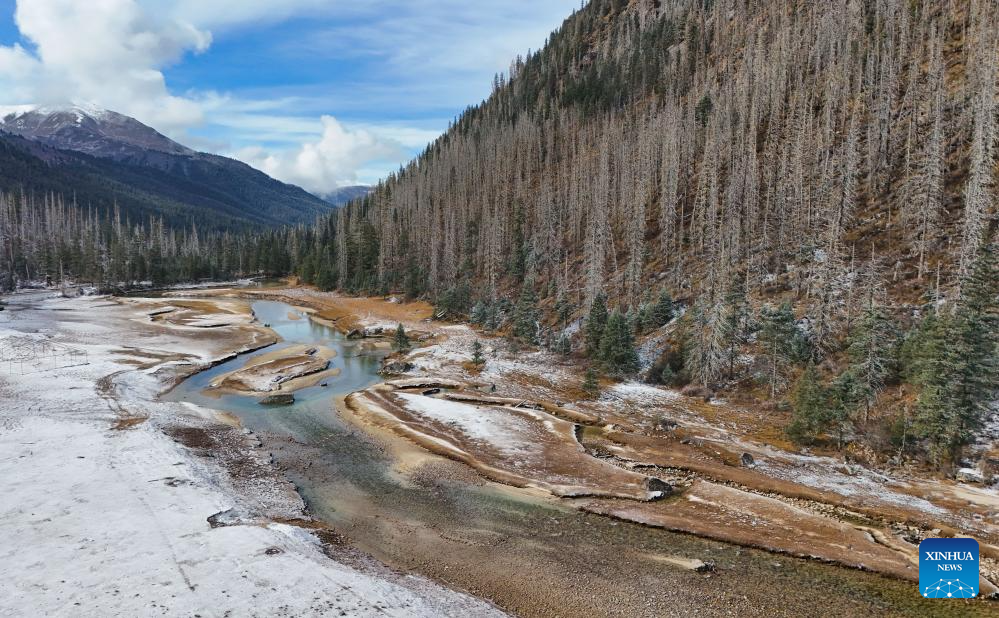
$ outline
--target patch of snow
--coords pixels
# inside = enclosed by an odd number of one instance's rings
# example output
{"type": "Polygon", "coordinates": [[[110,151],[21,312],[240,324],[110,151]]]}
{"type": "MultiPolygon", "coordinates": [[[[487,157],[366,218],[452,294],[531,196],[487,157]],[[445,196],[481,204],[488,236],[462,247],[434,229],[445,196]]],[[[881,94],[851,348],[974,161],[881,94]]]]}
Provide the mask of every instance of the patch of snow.
{"type": "Polygon", "coordinates": [[[0,312],[0,338],[31,335],[86,350],[91,364],[28,375],[0,375],[0,492],[8,498],[0,503],[0,565],[4,594],[0,595],[0,615],[248,615],[454,616],[502,614],[496,608],[418,577],[352,567],[328,558],[308,530],[282,524],[209,527],[207,518],[219,512],[265,503],[282,512],[301,512],[301,501],[288,489],[263,478],[252,484],[254,495],[244,495],[214,458],[197,457],[163,433],[161,427],[171,425],[194,426],[215,414],[196,405],[159,402],[156,397],[167,385],[157,372],[139,371],[128,362],[127,344],[161,355],[190,354],[204,359],[224,353],[226,344],[205,333],[149,327],[141,305],[114,304],[98,298],[61,299],[27,294],[15,298],[10,311],[0,312]],[[109,429],[122,411],[147,421],[125,432],[109,429]]]}
{"type": "Polygon", "coordinates": [[[655,406],[677,401],[683,398],[679,392],[637,382],[632,381],[613,385],[607,393],[627,401],[643,405],[650,405],[655,406]]]}
{"type": "Polygon", "coordinates": [[[836,469],[842,465],[837,459],[770,451],[770,457],[762,461],[757,461],[757,468],[767,474],[818,489],[834,492],[844,496],[863,497],[889,504],[912,508],[936,515],[945,515],[947,510],[937,506],[924,499],[891,488],[897,481],[860,466],[853,468],[855,474],[844,474],[836,469]],[[797,465],[780,464],[780,459],[796,461],[797,465]]]}
{"type": "Polygon", "coordinates": [[[508,413],[484,407],[480,408],[469,404],[408,393],[398,393],[398,397],[405,402],[405,407],[419,415],[456,429],[472,439],[495,446],[506,452],[515,454],[525,452],[530,442],[531,427],[528,423],[508,413]]]}

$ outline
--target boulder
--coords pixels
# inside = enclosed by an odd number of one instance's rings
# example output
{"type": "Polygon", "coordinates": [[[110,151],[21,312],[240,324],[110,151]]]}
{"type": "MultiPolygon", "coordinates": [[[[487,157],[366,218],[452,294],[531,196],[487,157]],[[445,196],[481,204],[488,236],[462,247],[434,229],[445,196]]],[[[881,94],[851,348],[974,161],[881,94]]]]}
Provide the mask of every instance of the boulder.
{"type": "Polygon", "coordinates": [[[409,372],[413,369],[413,364],[407,361],[397,359],[391,360],[386,359],[381,369],[381,373],[386,374],[401,374],[409,372]]]}
{"type": "Polygon", "coordinates": [[[273,406],[279,406],[290,405],[295,402],[295,398],[293,394],[289,393],[279,393],[264,397],[259,401],[260,405],[273,406]]]}
{"type": "Polygon", "coordinates": [[[740,458],[741,463],[744,467],[748,467],[750,468],[755,467],[755,460],[751,454],[747,452],[743,452],[740,458]]]}
{"type": "Polygon", "coordinates": [[[656,423],[656,429],[660,431],[667,432],[672,432],[678,428],[678,423],[672,419],[667,417],[661,417],[656,423]]]}
{"type": "Polygon", "coordinates": [[[350,340],[363,339],[364,335],[363,331],[356,329],[352,329],[347,333],[346,337],[350,340]]]}
{"type": "Polygon", "coordinates": [[[970,483],[984,483],[984,478],[982,474],[979,470],[972,468],[960,468],[956,473],[956,478],[958,481],[970,483]]]}
{"type": "Polygon", "coordinates": [[[670,495],[672,493],[673,489],[671,485],[661,479],[654,477],[647,477],[646,482],[646,487],[649,492],[658,492],[659,494],[656,499],[660,499],[670,495]]]}

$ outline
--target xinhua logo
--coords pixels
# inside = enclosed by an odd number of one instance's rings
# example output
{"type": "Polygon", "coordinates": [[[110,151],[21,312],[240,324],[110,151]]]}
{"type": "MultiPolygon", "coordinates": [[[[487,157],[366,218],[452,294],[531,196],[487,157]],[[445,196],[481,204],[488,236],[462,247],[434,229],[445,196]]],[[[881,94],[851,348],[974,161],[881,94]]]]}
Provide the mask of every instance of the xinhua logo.
{"type": "Polygon", "coordinates": [[[971,598],[977,596],[979,581],[979,545],[976,540],[967,538],[928,538],[921,542],[919,548],[919,585],[921,595],[926,598],[971,598]]]}

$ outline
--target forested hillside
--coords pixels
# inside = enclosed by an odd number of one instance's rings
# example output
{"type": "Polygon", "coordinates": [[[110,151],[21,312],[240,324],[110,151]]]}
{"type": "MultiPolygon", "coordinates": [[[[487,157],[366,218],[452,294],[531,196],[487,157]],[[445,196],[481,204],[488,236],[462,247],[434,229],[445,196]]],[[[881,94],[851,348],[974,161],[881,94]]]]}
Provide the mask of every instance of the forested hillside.
{"type": "MultiPolygon", "coordinates": [[[[70,214],[71,195],[86,196],[94,182],[116,183],[119,176],[94,170],[62,181],[65,165],[34,166],[41,191],[61,191],[61,199],[14,192],[0,208],[1,268],[18,281],[63,273],[108,282],[166,280],[248,273],[295,274],[320,288],[362,293],[397,293],[434,300],[441,317],[466,320],[507,336],[514,345],[540,345],[588,363],[587,389],[596,391],[598,377],[643,379],[774,411],[784,433],[801,444],[859,445],[868,452],[925,454],[937,464],[958,462],[965,446],[975,441],[996,407],[999,273],[996,258],[995,155],[999,7],[996,0],[865,0],[748,2],[695,0],[592,0],[568,19],[540,50],[513,61],[509,75],[497,75],[489,100],[466,111],[426,152],[364,196],[322,218],[316,225],[244,235],[169,232],[161,216],[102,208],[70,214]]],[[[13,162],[27,152],[23,145],[4,152],[13,162]]],[[[186,186],[164,181],[171,192],[186,186]]]]}
{"type": "Polygon", "coordinates": [[[204,280],[226,280],[249,273],[286,272],[290,267],[285,248],[290,230],[275,230],[253,234],[177,229],[166,224],[163,218],[131,220],[119,210],[104,211],[85,207],[53,194],[39,196],[0,192],[0,293],[11,291],[18,285],[58,284],[64,280],[94,284],[104,291],[123,291],[142,281],[157,285],[204,280]]]}
{"type": "MultiPolygon", "coordinates": [[[[381,241],[376,277],[391,285],[403,279],[410,256],[426,271],[430,290],[437,294],[464,278],[497,288],[513,263],[524,262],[530,273],[567,291],[582,287],[587,300],[603,289],[615,298],[635,297],[649,280],[662,278],[673,287],[715,296],[733,272],[742,271],[751,291],[761,291],[792,270],[793,285],[806,293],[840,284],[846,272],[874,259],[884,269],[895,291],[922,291],[940,270],[942,289],[953,289],[978,248],[991,208],[995,100],[996,6],[990,1],[912,2],[900,0],[768,3],[634,0],[595,0],[568,20],[543,49],[513,63],[510,78],[497,77],[494,96],[462,116],[450,131],[370,198],[339,214],[336,229],[358,234],[365,224],[374,225],[381,241]]],[[[337,251],[341,268],[350,254],[337,251]]]]}
{"type": "Polygon", "coordinates": [[[995,0],[840,0],[830,1],[593,0],[569,18],[540,51],[515,60],[508,76],[497,76],[492,97],[463,114],[423,155],[377,187],[371,195],[340,210],[297,246],[299,273],[323,286],[359,291],[401,290],[434,298],[445,313],[468,316],[530,342],[544,342],[568,353],[585,354],[609,373],[629,374],[638,368],[626,327],[604,352],[605,325],[623,321],[641,338],[661,326],[650,317],[660,296],[686,312],[678,328],[653,351],[662,354],[647,379],[748,393],[752,400],[795,400],[793,435],[802,442],[858,429],[884,435],[883,448],[916,433],[933,437],[932,454],[938,461],[956,453],[982,423],[995,385],[995,206],[996,61],[999,14],[995,0]],[[583,336],[562,327],[592,312],[583,336]]]}

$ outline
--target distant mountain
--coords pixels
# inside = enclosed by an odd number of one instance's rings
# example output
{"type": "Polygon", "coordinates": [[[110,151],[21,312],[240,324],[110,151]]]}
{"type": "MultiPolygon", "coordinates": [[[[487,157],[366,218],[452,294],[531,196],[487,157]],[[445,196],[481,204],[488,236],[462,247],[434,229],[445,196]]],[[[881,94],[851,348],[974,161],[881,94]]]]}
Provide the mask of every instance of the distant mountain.
{"type": "Polygon", "coordinates": [[[340,187],[333,191],[323,194],[319,194],[319,197],[328,203],[335,206],[340,206],[367,195],[373,190],[373,187],[365,185],[356,185],[354,186],[340,187]]]}
{"type": "Polygon", "coordinates": [[[313,221],[317,216],[330,210],[330,204],[298,187],[280,182],[241,162],[221,156],[196,152],[170,139],[137,120],[112,111],[79,106],[55,108],[39,108],[6,114],[0,121],[0,189],[15,190],[55,191],[67,196],[75,195],[78,203],[105,209],[116,202],[124,213],[145,217],[157,214],[173,225],[197,224],[213,228],[262,227],[313,221]]]}
{"type": "Polygon", "coordinates": [[[196,152],[170,139],[151,128],[132,118],[112,111],[78,106],[61,108],[44,108],[10,114],[0,119],[0,128],[8,132],[61,149],[72,150],[98,157],[131,162],[141,161],[151,152],[193,157],[196,152]]]}

